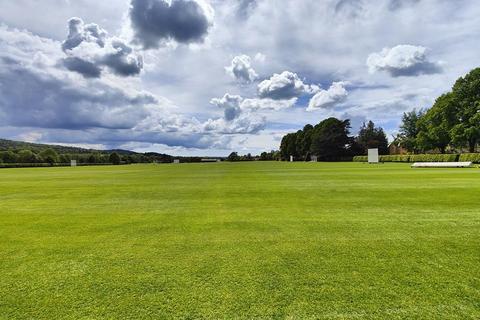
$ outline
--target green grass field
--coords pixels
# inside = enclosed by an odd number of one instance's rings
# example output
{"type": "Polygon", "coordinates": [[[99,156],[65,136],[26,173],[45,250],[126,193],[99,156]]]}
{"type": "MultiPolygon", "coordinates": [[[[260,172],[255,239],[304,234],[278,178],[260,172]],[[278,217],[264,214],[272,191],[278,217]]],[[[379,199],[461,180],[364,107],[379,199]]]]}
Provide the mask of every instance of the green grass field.
{"type": "Polygon", "coordinates": [[[480,319],[480,169],[411,169],[405,164],[370,165],[358,163],[255,163],[108,166],[102,167],[8,169],[0,170],[0,319],[109,319],[214,318],[367,319],[480,319]]]}

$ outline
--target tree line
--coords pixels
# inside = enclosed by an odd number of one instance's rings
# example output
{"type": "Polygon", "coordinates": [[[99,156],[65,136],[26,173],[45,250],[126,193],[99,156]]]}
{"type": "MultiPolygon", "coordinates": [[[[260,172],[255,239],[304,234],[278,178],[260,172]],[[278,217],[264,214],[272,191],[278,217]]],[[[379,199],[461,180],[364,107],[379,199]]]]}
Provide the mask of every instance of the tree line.
{"type": "Polygon", "coordinates": [[[29,149],[12,150],[0,151],[0,165],[17,164],[33,165],[36,164],[63,165],[69,165],[71,160],[76,160],[78,164],[129,164],[133,163],[172,162],[173,158],[172,156],[160,154],[149,154],[127,153],[107,152],[73,153],[66,153],[60,154],[52,148],[46,148],[38,152],[35,152],[29,149]]]}
{"type": "Polygon", "coordinates": [[[357,136],[350,136],[350,120],[342,120],[332,117],[322,121],[315,126],[308,124],[301,130],[285,135],[282,139],[280,147],[280,156],[282,160],[289,160],[292,155],[294,160],[305,161],[310,161],[313,155],[320,161],[331,161],[350,160],[355,155],[366,154],[369,148],[378,148],[381,154],[388,154],[388,141],[384,130],[370,121],[362,126],[357,136]]]}
{"type": "Polygon", "coordinates": [[[471,153],[475,153],[480,139],[480,68],[476,68],[457,80],[450,91],[438,97],[432,107],[427,110],[415,110],[403,114],[400,132],[396,137],[394,141],[395,144],[406,149],[410,153],[440,152],[441,154],[467,150],[471,153]]]}
{"type": "MultiPolygon", "coordinates": [[[[409,153],[415,154],[422,153],[451,153],[467,151],[474,154],[480,141],[480,68],[476,68],[457,80],[450,91],[438,97],[432,107],[426,109],[414,110],[403,114],[399,132],[394,138],[393,144],[404,149],[409,153]]],[[[314,126],[307,124],[303,129],[293,133],[289,133],[282,138],[280,149],[280,160],[289,160],[292,155],[295,160],[308,161],[315,155],[319,161],[327,161],[350,160],[353,156],[366,154],[368,148],[378,148],[381,155],[389,154],[388,140],[384,131],[381,127],[376,127],[372,121],[363,124],[357,136],[350,136],[350,121],[333,118],[328,118],[314,126]]]]}

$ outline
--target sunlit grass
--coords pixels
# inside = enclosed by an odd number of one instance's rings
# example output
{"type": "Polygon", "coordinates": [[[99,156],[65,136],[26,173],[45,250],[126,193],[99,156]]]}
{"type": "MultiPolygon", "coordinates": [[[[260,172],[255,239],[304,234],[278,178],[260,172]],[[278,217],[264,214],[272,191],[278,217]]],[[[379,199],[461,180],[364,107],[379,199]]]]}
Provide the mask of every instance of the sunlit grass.
{"type": "Polygon", "coordinates": [[[282,318],[367,319],[479,319],[480,315],[480,169],[412,169],[406,164],[369,165],[358,163],[232,163],[17,169],[0,170],[0,319],[152,318],[282,318]]]}

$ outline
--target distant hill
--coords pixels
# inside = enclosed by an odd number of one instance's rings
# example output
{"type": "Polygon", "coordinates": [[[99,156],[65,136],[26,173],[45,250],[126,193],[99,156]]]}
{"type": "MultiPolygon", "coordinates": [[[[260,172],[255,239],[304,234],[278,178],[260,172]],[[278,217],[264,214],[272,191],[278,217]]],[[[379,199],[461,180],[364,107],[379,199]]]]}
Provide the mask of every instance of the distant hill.
{"type": "Polygon", "coordinates": [[[28,142],[16,141],[4,139],[0,139],[0,151],[5,151],[9,150],[16,151],[26,149],[30,150],[36,153],[38,153],[46,149],[51,149],[55,150],[58,154],[73,154],[96,153],[109,154],[113,152],[124,155],[137,154],[137,153],[132,151],[120,149],[105,150],[89,149],[76,147],[56,145],[46,144],[32,143],[28,142]]]}
{"type": "Polygon", "coordinates": [[[47,163],[54,164],[69,164],[71,160],[76,160],[80,164],[108,164],[113,162],[111,156],[114,152],[120,156],[120,162],[124,164],[135,163],[172,163],[174,159],[178,159],[182,162],[201,162],[207,159],[216,159],[219,157],[184,157],[180,156],[176,157],[167,154],[152,152],[140,153],[128,150],[120,149],[100,150],[50,144],[43,144],[0,139],[0,167],[23,166],[30,166],[47,163]]]}

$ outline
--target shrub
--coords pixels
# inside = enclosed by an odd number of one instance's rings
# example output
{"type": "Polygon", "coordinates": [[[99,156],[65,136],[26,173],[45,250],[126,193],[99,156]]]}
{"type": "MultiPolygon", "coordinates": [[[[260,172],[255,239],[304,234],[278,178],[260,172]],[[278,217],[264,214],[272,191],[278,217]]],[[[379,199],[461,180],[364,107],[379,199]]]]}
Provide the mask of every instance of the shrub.
{"type": "MultiPolygon", "coordinates": [[[[418,162],[448,162],[467,161],[471,161],[475,163],[480,163],[480,154],[465,154],[461,155],[457,154],[417,154],[413,155],[382,155],[378,158],[380,162],[400,162],[409,163],[418,162]]],[[[368,162],[368,156],[355,156],[353,159],[354,162],[368,162]]]]}
{"type": "Polygon", "coordinates": [[[383,155],[379,157],[380,162],[409,162],[410,160],[410,155],[383,155]]]}
{"type": "Polygon", "coordinates": [[[353,158],[353,162],[366,162],[368,161],[368,157],[366,156],[354,156],[353,158]]]}
{"type": "Polygon", "coordinates": [[[465,154],[461,154],[459,158],[459,161],[464,162],[468,162],[470,161],[474,163],[480,163],[480,153],[469,153],[465,154]]]}
{"type": "Polygon", "coordinates": [[[454,162],[458,161],[459,157],[459,154],[420,154],[416,155],[411,155],[410,158],[410,162],[454,162]]]}
{"type": "Polygon", "coordinates": [[[119,155],[115,152],[114,152],[110,154],[109,159],[110,163],[114,164],[115,165],[119,165],[121,161],[121,159],[119,155]]]}

